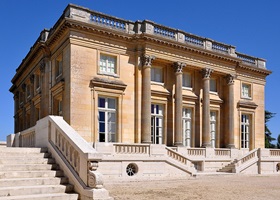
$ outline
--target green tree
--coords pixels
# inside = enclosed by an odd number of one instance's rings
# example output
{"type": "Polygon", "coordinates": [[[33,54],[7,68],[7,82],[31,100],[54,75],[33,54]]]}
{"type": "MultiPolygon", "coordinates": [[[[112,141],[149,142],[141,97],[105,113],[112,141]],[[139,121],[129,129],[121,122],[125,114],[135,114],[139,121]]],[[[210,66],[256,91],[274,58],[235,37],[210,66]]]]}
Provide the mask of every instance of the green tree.
{"type": "Polygon", "coordinates": [[[280,149],[280,133],[277,138],[277,148],[280,149]]]}
{"type": "MultiPolygon", "coordinates": [[[[266,110],[265,113],[265,148],[275,148],[275,145],[271,143],[271,142],[275,140],[276,139],[271,136],[272,134],[267,125],[267,122],[276,115],[275,114],[275,113],[270,112],[266,110]]],[[[278,137],[280,140],[279,136],[278,137]]]]}

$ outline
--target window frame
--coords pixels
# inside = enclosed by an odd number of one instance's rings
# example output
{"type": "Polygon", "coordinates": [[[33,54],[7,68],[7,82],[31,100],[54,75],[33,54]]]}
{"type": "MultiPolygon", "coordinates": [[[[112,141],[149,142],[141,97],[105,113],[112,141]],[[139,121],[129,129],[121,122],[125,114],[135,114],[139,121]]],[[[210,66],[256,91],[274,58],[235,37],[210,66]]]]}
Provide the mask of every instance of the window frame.
{"type": "Polygon", "coordinates": [[[160,103],[156,103],[152,102],[151,104],[151,140],[152,144],[163,144],[164,142],[164,136],[165,122],[164,118],[165,112],[165,105],[160,103]],[[159,128],[158,130],[161,130],[161,132],[159,131],[159,134],[156,134],[156,131],[155,131],[153,136],[153,132],[155,129],[159,128]],[[158,122],[160,124],[161,122],[161,126],[160,126],[156,124],[158,122]],[[157,106],[158,108],[159,113],[157,113],[157,106]],[[153,123],[152,122],[155,122],[155,124],[153,127],[153,123]],[[156,120],[157,118],[159,120],[157,121],[156,120]],[[153,107],[154,105],[154,109],[152,109],[153,107]]]}
{"type": "Polygon", "coordinates": [[[98,130],[97,128],[98,136],[98,142],[111,143],[117,142],[118,138],[118,98],[109,96],[98,95],[97,108],[98,113],[97,117],[98,123],[98,130]],[[114,130],[115,130],[114,134],[110,134],[115,136],[113,141],[109,141],[110,136],[108,131],[109,117],[108,117],[110,113],[114,113],[115,114],[114,125],[114,130]],[[103,133],[100,132],[100,112],[104,112],[104,136],[104,141],[101,141],[101,137],[100,134],[103,134],[103,133]],[[99,102],[101,98],[105,99],[105,107],[101,107],[99,106],[99,102]],[[112,108],[108,107],[108,105],[109,99],[114,100],[114,108],[112,108]]]}
{"type": "Polygon", "coordinates": [[[252,124],[252,115],[248,113],[244,113],[242,112],[240,116],[240,148],[243,149],[250,149],[250,143],[251,137],[253,133],[252,124]],[[248,122],[243,122],[243,116],[247,116],[248,122]],[[245,129],[244,133],[242,127],[244,126],[246,130],[245,129]],[[245,139],[242,139],[243,138],[245,139]]]}
{"type": "Polygon", "coordinates": [[[244,82],[242,82],[241,85],[241,98],[245,99],[249,99],[251,100],[253,96],[253,90],[252,86],[253,88],[252,84],[244,82]],[[244,86],[248,86],[248,93],[246,96],[244,90],[244,86]]]}
{"type": "Polygon", "coordinates": [[[183,145],[187,147],[191,147],[192,146],[193,128],[193,109],[190,107],[183,107],[182,110],[182,127],[183,141],[183,145]],[[186,116],[185,114],[188,109],[190,112],[190,117],[186,116]],[[186,122],[189,122],[190,128],[186,127],[186,122]],[[185,131],[189,130],[189,136],[186,136],[185,132],[187,132],[185,131]],[[186,143],[187,138],[188,140],[186,143]]]}
{"type": "Polygon", "coordinates": [[[153,83],[160,84],[164,84],[164,68],[159,66],[152,66],[151,68],[150,81],[153,83]],[[154,76],[156,75],[155,70],[160,70],[160,77],[161,75],[160,79],[162,80],[158,81],[155,79],[158,79],[154,76]]]}
{"type": "Polygon", "coordinates": [[[62,76],[63,72],[63,57],[62,53],[58,55],[55,60],[55,75],[54,73],[56,80],[62,76]]]}
{"type": "Polygon", "coordinates": [[[193,87],[193,77],[191,72],[183,72],[182,77],[182,87],[185,89],[192,89],[193,87]],[[186,80],[184,77],[188,74],[190,78],[190,87],[185,85],[184,86],[184,82],[187,82],[183,80],[186,80]]]}
{"type": "Polygon", "coordinates": [[[218,92],[218,79],[214,77],[213,78],[211,77],[209,81],[209,91],[210,93],[217,94],[218,92]],[[211,88],[211,81],[215,81],[215,91],[212,91],[211,88]]]}
{"type": "Polygon", "coordinates": [[[119,77],[119,71],[120,73],[119,66],[119,56],[118,54],[114,54],[107,52],[100,51],[99,53],[98,51],[97,67],[98,65],[97,70],[97,74],[104,75],[112,76],[115,77],[119,77]],[[114,72],[109,72],[107,71],[108,67],[106,64],[106,71],[102,71],[101,68],[101,64],[100,66],[101,61],[101,57],[103,56],[110,57],[115,59],[115,61],[114,72]]]}

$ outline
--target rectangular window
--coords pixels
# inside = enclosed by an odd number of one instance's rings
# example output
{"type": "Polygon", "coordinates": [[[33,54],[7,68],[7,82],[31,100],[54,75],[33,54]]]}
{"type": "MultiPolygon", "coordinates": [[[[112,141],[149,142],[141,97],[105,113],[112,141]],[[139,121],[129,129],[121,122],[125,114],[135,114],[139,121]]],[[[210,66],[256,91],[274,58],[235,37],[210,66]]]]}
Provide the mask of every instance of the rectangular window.
{"type": "Polygon", "coordinates": [[[35,86],[36,90],[38,90],[40,89],[40,74],[35,74],[35,84],[36,88],[35,86]]]}
{"type": "Polygon", "coordinates": [[[251,85],[249,84],[242,83],[242,89],[241,90],[243,99],[244,98],[251,98],[252,97],[251,92],[251,85]]]}
{"type": "Polygon", "coordinates": [[[98,116],[99,126],[98,130],[99,134],[99,142],[116,142],[116,129],[117,125],[116,116],[117,115],[116,108],[117,107],[116,104],[117,103],[116,99],[112,98],[103,97],[99,97],[98,100],[98,116]]]}
{"type": "Polygon", "coordinates": [[[29,99],[31,95],[31,86],[29,83],[26,87],[26,98],[29,99]]]}
{"type": "Polygon", "coordinates": [[[55,69],[55,74],[56,78],[62,75],[63,65],[63,63],[62,54],[60,55],[56,58],[55,69]]]}
{"type": "Polygon", "coordinates": [[[151,81],[156,82],[163,83],[163,69],[160,67],[152,67],[151,70],[151,81]]]}
{"type": "Polygon", "coordinates": [[[189,108],[183,108],[183,118],[182,116],[183,122],[183,142],[184,146],[189,147],[191,147],[191,137],[192,129],[191,125],[192,115],[192,110],[189,108]]]}
{"type": "Polygon", "coordinates": [[[117,60],[115,56],[106,55],[102,54],[100,54],[100,63],[99,70],[101,73],[116,74],[116,60],[117,60]]]}
{"type": "Polygon", "coordinates": [[[151,107],[151,140],[153,144],[162,144],[163,130],[163,106],[161,105],[156,104],[152,104],[151,107]]]}
{"type": "Polygon", "coordinates": [[[210,82],[210,92],[217,92],[217,80],[216,79],[212,79],[211,77],[210,82]]]}
{"type": "Polygon", "coordinates": [[[210,133],[211,139],[210,137],[211,143],[211,147],[214,148],[215,148],[216,132],[216,124],[217,126],[216,119],[216,113],[215,111],[211,111],[210,114],[210,133]]]}
{"type": "Polygon", "coordinates": [[[249,148],[249,142],[250,126],[250,116],[246,114],[242,114],[241,117],[241,148],[249,148]]]}
{"type": "Polygon", "coordinates": [[[189,73],[183,73],[183,87],[193,88],[192,87],[192,83],[191,74],[189,73]]]}

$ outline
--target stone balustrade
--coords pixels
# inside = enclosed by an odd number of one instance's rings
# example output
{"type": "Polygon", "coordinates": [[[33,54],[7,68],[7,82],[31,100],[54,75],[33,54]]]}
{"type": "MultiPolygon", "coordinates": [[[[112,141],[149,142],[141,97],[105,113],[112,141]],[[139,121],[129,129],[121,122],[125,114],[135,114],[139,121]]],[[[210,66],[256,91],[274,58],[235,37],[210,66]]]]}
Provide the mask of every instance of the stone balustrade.
{"type": "Polygon", "coordinates": [[[35,147],[35,129],[33,128],[31,128],[26,130],[22,132],[21,131],[20,138],[20,146],[25,147],[35,147]]]}
{"type": "Polygon", "coordinates": [[[143,33],[160,37],[188,45],[222,54],[228,55],[237,58],[241,60],[243,64],[254,66],[258,68],[265,68],[265,60],[253,57],[243,54],[235,52],[236,47],[222,43],[206,38],[205,38],[192,34],[176,29],[161,25],[154,22],[148,20],[132,22],[133,21],[126,20],[108,15],[85,8],[78,6],[70,4],[65,11],[64,17],[66,17],[96,25],[106,28],[115,30],[130,34],[143,34],[143,33]]]}
{"type": "Polygon", "coordinates": [[[167,147],[166,146],[167,154],[167,155],[173,159],[174,159],[184,164],[187,164],[188,160],[190,162],[192,161],[189,160],[185,157],[173,150],[167,147]]]}
{"type": "Polygon", "coordinates": [[[9,140],[8,146],[23,147],[47,147],[52,156],[68,178],[69,178],[69,182],[75,186],[75,191],[79,193],[82,200],[91,199],[96,199],[101,196],[103,197],[98,199],[109,199],[109,195],[107,190],[103,188],[103,181],[102,174],[97,170],[98,166],[98,162],[102,160],[102,154],[99,153],[86,141],[66,122],[59,116],[48,116],[38,121],[34,127],[19,133],[8,136],[9,140]]]}
{"type": "Polygon", "coordinates": [[[270,149],[270,156],[276,157],[280,157],[280,149],[270,149]]]}
{"type": "Polygon", "coordinates": [[[115,154],[145,154],[149,155],[150,153],[150,145],[144,144],[114,144],[114,150],[115,154]]]}
{"type": "Polygon", "coordinates": [[[215,156],[222,157],[229,157],[230,159],[231,155],[231,150],[229,149],[215,149],[215,156]]]}
{"type": "Polygon", "coordinates": [[[200,156],[205,157],[206,155],[206,149],[204,148],[190,148],[188,149],[187,150],[187,155],[192,156],[200,156]]]}

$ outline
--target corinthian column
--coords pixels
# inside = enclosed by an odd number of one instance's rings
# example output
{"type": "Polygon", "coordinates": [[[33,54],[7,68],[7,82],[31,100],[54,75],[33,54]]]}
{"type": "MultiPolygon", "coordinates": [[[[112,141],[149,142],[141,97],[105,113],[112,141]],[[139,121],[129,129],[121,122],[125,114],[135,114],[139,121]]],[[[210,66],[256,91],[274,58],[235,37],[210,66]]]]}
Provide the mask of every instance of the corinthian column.
{"type": "Polygon", "coordinates": [[[141,57],[142,65],[142,90],[141,119],[141,142],[144,143],[151,143],[151,80],[151,66],[152,62],[155,58],[152,56],[144,55],[141,57]]]}
{"type": "Polygon", "coordinates": [[[228,127],[229,139],[227,147],[230,148],[235,148],[234,141],[234,80],[235,76],[231,74],[230,73],[227,77],[227,83],[229,88],[228,105],[229,110],[228,111],[228,127]]]}
{"type": "Polygon", "coordinates": [[[173,66],[175,71],[176,80],[175,85],[175,140],[174,145],[177,146],[181,146],[183,145],[182,128],[182,71],[186,64],[178,62],[175,62],[173,66]]]}
{"type": "Polygon", "coordinates": [[[210,140],[211,136],[210,135],[210,98],[209,94],[210,88],[210,77],[213,70],[209,68],[206,68],[202,70],[203,85],[203,89],[202,114],[203,114],[202,119],[202,147],[211,147],[211,143],[210,140]]]}

